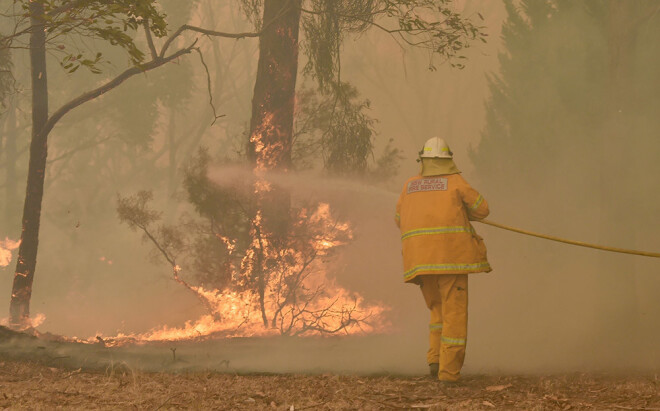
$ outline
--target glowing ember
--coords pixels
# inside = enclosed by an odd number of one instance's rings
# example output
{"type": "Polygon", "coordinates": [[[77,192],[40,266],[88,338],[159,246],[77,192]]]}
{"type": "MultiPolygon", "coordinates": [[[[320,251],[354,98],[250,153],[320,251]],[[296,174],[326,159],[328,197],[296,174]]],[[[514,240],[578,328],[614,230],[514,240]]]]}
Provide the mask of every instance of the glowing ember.
{"type": "Polygon", "coordinates": [[[9,265],[11,261],[12,257],[12,251],[16,249],[20,246],[21,240],[15,241],[11,240],[6,237],[5,240],[0,240],[0,267],[5,267],[9,265]]]}

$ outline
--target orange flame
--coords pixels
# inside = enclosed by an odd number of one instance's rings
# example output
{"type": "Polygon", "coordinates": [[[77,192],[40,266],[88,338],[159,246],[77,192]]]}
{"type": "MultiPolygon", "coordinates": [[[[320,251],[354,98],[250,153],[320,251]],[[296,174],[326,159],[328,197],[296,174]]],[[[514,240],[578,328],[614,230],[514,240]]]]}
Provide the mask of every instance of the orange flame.
{"type": "Polygon", "coordinates": [[[8,266],[11,262],[12,258],[12,251],[16,249],[20,246],[21,240],[14,241],[5,236],[5,240],[0,240],[0,267],[4,267],[8,266]]]}
{"type": "MultiPolygon", "coordinates": [[[[382,332],[387,325],[383,317],[388,307],[376,304],[367,304],[360,295],[338,286],[335,281],[326,278],[326,270],[321,261],[305,262],[299,251],[291,248],[279,252],[279,260],[289,262],[273,267],[265,290],[264,303],[268,326],[264,325],[258,294],[249,291],[211,290],[195,286],[190,287],[213,311],[193,321],[188,321],[181,327],[164,326],[145,333],[131,334],[121,334],[103,340],[106,346],[124,345],[128,343],[139,344],[160,341],[174,341],[216,338],[286,335],[327,335],[339,332],[347,334],[382,332]],[[308,268],[308,274],[300,276],[299,290],[305,290],[307,298],[304,305],[289,304],[286,299],[296,298],[295,294],[283,292],[281,282],[291,278],[291,273],[301,272],[308,268]]],[[[322,235],[313,237],[314,248],[319,255],[325,255],[333,248],[345,243],[345,239],[353,238],[348,224],[333,222],[328,204],[321,203],[306,221],[312,224],[321,224],[324,230],[322,235]]],[[[243,270],[255,270],[253,258],[255,251],[252,247],[241,263],[243,270]]],[[[270,256],[278,250],[269,246],[268,240],[261,238],[259,245],[263,253],[270,256]]],[[[261,224],[262,216],[257,212],[254,224],[261,224]]],[[[101,337],[94,337],[83,342],[94,343],[101,337]]],[[[303,208],[298,215],[302,217],[309,212],[303,208]]],[[[181,271],[181,267],[174,266],[175,275],[181,271]]],[[[253,246],[259,241],[255,235],[253,246]]]]}
{"type": "MultiPolygon", "coordinates": [[[[286,148],[279,138],[278,129],[273,123],[274,114],[266,113],[261,126],[251,136],[250,141],[254,144],[256,159],[253,193],[257,200],[258,208],[251,220],[251,242],[238,264],[231,265],[233,283],[240,284],[252,281],[248,286],[222,290],[209,290],[202,287],[189,285],[178,276],[183,269],[177,265],[173,267],[175,279],[197,294],[209,311],[196,320],[187,322],[181,327],[163,327],[136,334],[119,334],[110,338],[95,337],[82,342],[94,343],[101,341],[107,346],[164,341],[192,340],[210,338],[285,335],[311,335],[350,334],[383,332],[388,324],[384,315],[388,308],[382,304],[367,304],[361,295],[343,288],[327,275],[328,269],[325,257],[336,247],[346,244],[353,236],[350,226],[333,218],[329,204],[321,203],[313,209],[301,208],[292,212],[294,221],[288,226],[289,233],[285,241],[274,241],[268,230],[263,211],[269,205],[265,195],[276,189],[265,177],[267,171],[278,167],[286,148]]],[[[217,238],[224,244],[229,254],[233,255],[236,249],[236,241],[217,233],[217,238]]]]}

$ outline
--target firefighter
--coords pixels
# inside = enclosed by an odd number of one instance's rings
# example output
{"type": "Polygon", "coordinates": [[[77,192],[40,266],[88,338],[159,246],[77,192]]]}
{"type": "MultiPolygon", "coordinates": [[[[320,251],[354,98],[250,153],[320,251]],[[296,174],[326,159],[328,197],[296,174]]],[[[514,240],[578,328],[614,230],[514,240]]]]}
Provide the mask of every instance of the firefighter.
{"type": "Polygon", "coordinates": [[[427,353],[427,361],[431,375],[442,381],[457,382],[464,361],[467,337],[468,274],[491,271],[483,240],[475,231],[469,221],[485,218],[489,212],[487,201],[465,181],[453,160],[453,154],[445,141],[438,137],[433,137],[425,143],[418,160],[422,163],[421,173],[407,180],[404,185],[396,206],[395,220],[401,231],[403,261],[404,265],[404,282],[420,285],[425,302],[430,311],[429,336],[430,346],[427,353]]]}

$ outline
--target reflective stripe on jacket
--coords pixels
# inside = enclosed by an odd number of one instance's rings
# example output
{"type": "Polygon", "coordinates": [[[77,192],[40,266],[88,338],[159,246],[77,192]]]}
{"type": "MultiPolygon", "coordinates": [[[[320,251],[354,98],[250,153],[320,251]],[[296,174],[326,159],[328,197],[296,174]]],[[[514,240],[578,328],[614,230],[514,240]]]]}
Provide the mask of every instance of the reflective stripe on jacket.
{"type": "Polygon", "coordinates": [[[486,257],[486,248],[482,239],[470,224],[470,220],[485,218],[489,212],[487,201],[466,182],[460,174],[424,177],[418,175],[407,180],[400,195],[396,208],[395,220],[401,231],[404,268],[404,281],[409,282],[414,280],[416,276],[426,274],[461,274],[492,271],[486,257]]]}

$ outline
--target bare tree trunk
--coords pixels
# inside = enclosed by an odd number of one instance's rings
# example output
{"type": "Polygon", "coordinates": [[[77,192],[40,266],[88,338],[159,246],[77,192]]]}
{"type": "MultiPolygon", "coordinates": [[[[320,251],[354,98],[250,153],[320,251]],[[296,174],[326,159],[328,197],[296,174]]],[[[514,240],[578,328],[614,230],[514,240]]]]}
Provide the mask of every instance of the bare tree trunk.
{"type": "Polygon", "coordinates": [[[7,113],[4,151],[5,171],[5,176],[6,180],[5,187],[5,217],[8,224],[17,218],[17,187],[16,164],[16,159],[17,153],[16,144],[18,136],[18,131],[16,125],[16,116],[17,108],[13,103],[7,113]]]}
{"type": "Polygon", "coordinates": [[[291,164],[291,151],[295,90],[298,61],[298,38],[300,19],[300,0],[265,0],[263,20],[266,27],[260,39],[260,49],[256,80],[252,104],[252,114],[250,126],[250,138],[247,149],[248,158],[257,166],[262,166],[267,169],[288,169],[291,164]]]}
{"type": "Polygon", "coordinates": [[[42,2],[35,1],[29,3],[32,29],[30,36],[30,54],[32,89],[32,138],[31,142],[27,186],[23,214],[21,244],[19,249],[10,305],[10,323],[15,326],[23,326],[29,324],[29,304],[31,296],[33,277],[36,266],[40,220],[47,154],[47,134],[43,128],[48,119],[48,95],[46,65],[46,41],[44,19],[44,7],[42,2]]]}
{"type": "MultiPolygon", "coordinates": [[[[249,139],[247,146],[247,155],[256,170],[261,171],[275,170],[286,171],[291,167],[291,150],[293,135],[293,123],[296,81],[298,64],[298,40],[301,0],[265,0],[263,19],[265,30],[260,39],[260,49],[256,80],[253,97],[249,139]]],[[[282,238],[287,231],[289,220],[290,196],[284,189],[273,186],[268,190],[258,192],[257,207],[262,219],[256,232],[259,236],[268,237],[268,242],[278,241],[277,237],[282,238]]],[[[266,264],[262,247],[255,249],[256,259],[255,269],[256,283],[264,325],[269,326],[265,308],[265,295],[268,282],[266,264]]]]}

